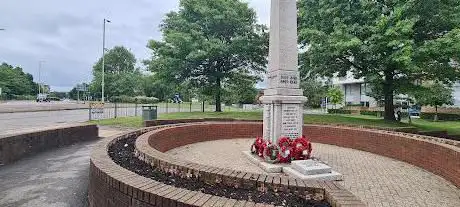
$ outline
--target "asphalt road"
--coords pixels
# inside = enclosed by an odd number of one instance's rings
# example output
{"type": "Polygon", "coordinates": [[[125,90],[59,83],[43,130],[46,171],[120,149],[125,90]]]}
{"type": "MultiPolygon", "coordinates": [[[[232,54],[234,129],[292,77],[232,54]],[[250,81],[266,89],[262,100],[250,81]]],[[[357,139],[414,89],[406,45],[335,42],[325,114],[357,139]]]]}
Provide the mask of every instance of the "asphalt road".
{"type": "MultiPolygon", "coordinates": [[[[88,189],[89,161],[90,154],[92,148],[98,140],[79,143],[73,145],[55,149],[22,159],[14,163],[0,167],[0,206],[5,207],[88,207],[87,194],[88,189]]],[[[120,129],[101,127],[99,133],[99,137],[107,137],[124,132],[124,129],[120,129]]]]}
{"type": "Polygon", "coordinates": [[[87,200],[88,177],[89,171],[89,157],[91,149],[96,141],[91,141],[57,149],[47,152],[41,153],[35,156],[23,159],[13,164],[5,166],[0,166],[0,206],[9,207],[27,207],[31,206],[40,207],[88,207],[87,200]]]}
{"type": "MultiPolygon", "coordinates": [[[[69,124],[85,122],[89,120],[89,113],[88,109],[76,109],[74,110],[51,111],[29,112],[4,113],[0,113],[0,135],[5,134],[9,134],[21,132],[27,132],[69,124]]],[[[133,116],[139,116],[142,114],[142,110],[139,106],[136,113],[136,108],[117,108],[116,112],[118,117],[133,116]]],[[[115,118],[115,108],[105,108],[103,114],[94,114],[92,119],[98,119],[115,118]]],[[[166,108],[158,108],[158,114],[166,113],[166,108]]],[[[179,110],[170,108],[167,112],[176,112],[179,110]]]]}
{"type": "Polygon", "coordinates": [[[88,120],[88,109],[84,110],[57,111],[41,112],[0,113],[0,134],[7,134],[17,132],[35,131],[41,129],[45,127],[53,127],[73,123],[80,122],[84,122],[88,120]]]}

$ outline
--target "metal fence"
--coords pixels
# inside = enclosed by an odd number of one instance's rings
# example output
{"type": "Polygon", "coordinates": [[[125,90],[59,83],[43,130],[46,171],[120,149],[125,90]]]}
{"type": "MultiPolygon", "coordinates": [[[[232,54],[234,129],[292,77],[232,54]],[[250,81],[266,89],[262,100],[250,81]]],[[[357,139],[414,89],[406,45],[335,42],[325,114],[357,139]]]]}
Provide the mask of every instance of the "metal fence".
{"type": "MultiPolygon", "coordinates": [[[[105,103],[102,107],[94,108],[90,107],[88,111],[89,116],[89,120],[96,120],[109,119],[123,117],[129,117],[142,116],[142,106],[147,104],[140,104],[118,103],[105,103]]],[[[158,114],[168,113],[189,112],[211,112],[215,111],[215,105],[206,104],[200,103],[193,103],[187,102],[185,103],[163,103],[153,104],[157,106],[158,114]]],[[[245,105],[222,105],[222,110],[227,112],[248,111],[253,111],[262,110],[262,105],[253,105],[247,104],[245,105]]]]}

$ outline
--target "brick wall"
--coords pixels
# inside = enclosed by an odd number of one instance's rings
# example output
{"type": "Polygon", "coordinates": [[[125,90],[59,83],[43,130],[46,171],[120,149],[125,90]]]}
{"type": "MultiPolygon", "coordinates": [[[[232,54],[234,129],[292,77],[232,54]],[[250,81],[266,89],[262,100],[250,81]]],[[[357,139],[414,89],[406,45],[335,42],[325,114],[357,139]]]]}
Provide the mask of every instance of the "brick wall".
{"type": "Polygon", "coordinates": [[[262,132],[262,124],[257,122],[235,122],[204,122],[182,125],[165,127],[142,135],[136,141],[136,155],[142,160],[163,171],[172,173],[182,177],[192,176],[196,177],[202,181],[213,185],[218,184],[238,188],[242,188],[252,190],[266,191],[268,190],[277,192],[281,191],[294,193],[300,196],[321,198],[325,198],[329,202],[335,206],[341,206],[342,202],[359,206],[363,206],[362,202],[336,182],[328,181],[303,181],[296,178],[285,176],[276,176],[242,172],[230,169],[225,169],[193,163],[182,160],[176,160],[163,152],[182,146],[199,142],[224,139],[248,138],[261,136],[262,132]]]}
{"type": "MultiPolygon", "coordinates": [[[[442,177],[451,182],[458,187],[460,187],[460,148],[453,145],[455,141],[449,141],[452,145],[430,140],[429,137],[423,136],[400,133],[380,131],[367,129],[362,129],[343,127],[338,127],[314,125],[306,125],[303,130],[305,134],[311,138],[313,142],[328,144],[370,152],[392,158],[409,163],[429,171],[442,177]]],[[[433,140],[438,140],[438,138],[433,138],[433,140]]]]}
{"type": "Polygon", "coordinates": [[[0,166],[8,164],[27,156],[33,155],[40,152],[82,141],[96,139],[98,136],[98,129],[96,125],[77,125],[66,127],[46,130],[29,133],[0,136],[0,166]]]}
{"type": "MultiPolygon", "coordinates": [[[[403,161],[425,169],[442,177],[448,180],[458,187],[460,186],[460,142],[427,136],[378,130],[366,128],[360,128],[345,126],[304,125],[304,133],[308,136],[315,142],[334,145],[366,151],[403,161]]],[[[177,147],[202,141],[207,141],[219,139],[256,137],[262,135],[262,128],[261,124],[256,122],[247,123],[237,123],[238,120],[232,120],[236,121],[230,125],[224,123],[220,124],[216,123],[211,126],[198,125],[193,128],[178,127],[173,130],[163,131],[159,131],[156,136],[165,137],[166,142],[152,139],[149,144],[158,150],[164,152],[177,147]]],[[[181,123],[186,122],[197,122],[197,120],[181,120],[181,123]]],[[[171,121],[168,123],[174,123],[175,120],[171,121]]]]}
{"type": "MultiPolygon", "coordinates": [[[[95,147],[91,156],[89,196],[90,207],[129,206],[139,206],[143,207],[158,206],[262,206],[269,207],[273,205],[262,205],[251,202],[225,198],[174,187],[137,175],[115,164],[108,155],[107,147],[118,140],[136,136],[139,140],[143,140],[143,146],[151,149],[148,144],[149,137],[157,132],[165,130],[173,131],[177,128],[184,129],[184,124],[146,128],[123,135],[102,140],[95,147]]],[[[139,155],[145,161],[155,165],[161,169],[176,172],[187,168],[192,170],[188,172],[204,175],[205,171],[216,176],[201,176],[209,182],[218,181],[232,185],[239,183],[241,187],[248,186],[257,190],[268,189],[269,184],[279,190],[307,192],[315,191],[321,193],[334,207],[347,206],[365,206],[355,196],[336,183],[327,181],[304,181],[283,177],[262,175],[215,168],[173,159],[160,151],[156,151],[155,158],[148,158],[144,155],[139,155]]],[[[225,130],[222,125],[214,130],[224,130],[224,134],[230,135],[230,131],[234,131],[237,136],[246,137],[262,129],[260,125],[248,123],[251,127],[246,127],[241,129],[225,130]]],[[[240,126],[244,123],[234,123],[233,127],[240,126]]],[[[193,132],[203,134],[203,132],[198,130],[193,132]]],[[[179,138],[172,143],[179,143],[179,138]]],[[[169,148],[165,143],[164,149],[169,148]]],[[[198,136],[195,136],[195,140],[188,141],[196,141],[198,136]]]]}

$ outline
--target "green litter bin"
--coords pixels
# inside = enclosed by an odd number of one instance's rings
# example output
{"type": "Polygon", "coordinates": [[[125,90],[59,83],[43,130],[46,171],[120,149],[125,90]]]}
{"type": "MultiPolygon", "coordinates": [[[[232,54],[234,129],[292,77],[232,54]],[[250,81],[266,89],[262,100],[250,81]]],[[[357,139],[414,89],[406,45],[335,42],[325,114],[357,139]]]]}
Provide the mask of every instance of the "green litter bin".
{"type": "Polygon", "coordinates": [[[152,106],[148,105],[150,106],[142,106],[142,116],[144,121],[147,120],[156,120],[157,118],[157,106],[152,106]]]}

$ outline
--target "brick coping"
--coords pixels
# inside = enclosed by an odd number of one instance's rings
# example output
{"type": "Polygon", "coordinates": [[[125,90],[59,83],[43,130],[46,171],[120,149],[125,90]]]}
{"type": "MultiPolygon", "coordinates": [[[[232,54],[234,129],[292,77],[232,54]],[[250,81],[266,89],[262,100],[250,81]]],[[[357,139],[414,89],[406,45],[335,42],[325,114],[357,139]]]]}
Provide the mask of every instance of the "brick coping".
{"type": "MultiPolygon", "coordinates": [[[[316,125],[338,127],[343,127],[357,129],[355,128],[363,129],[367,129],[375,131],[381,131],[387,133],[392,133],[402,135],[409,136],[413,138],[423,139],[444,144],[460,147],[460,141],[449,139],[431,136],[426,135],[416,134],[416,127],[378,127],[374,126],[354,125],[344,124],[322,123],[315,123],[313,124],[305,124],[308,125],[316,125]]],[[[158,120],[144,121],[144,126],[148,127],[172,124],[185,123],[190,123],[213,122],[262,122],[262,120],[250,120],[227,118],[228,119],[212,118],[202,118],[200,119],[185,119],[163,120],[158,120]]]]}
{"type": "MultiPolygon", "coordinates": [[[[178,175],[178,176],[187,177],[193,176],[209,184],[222,184],[227,186],[252,190],[265,191],[269,190],[274,191],[294,192],[300,196],[321,199],[326,199],[332,206],[345,206],[351,204],[354,206],[365,206],[362,202],[351,193],[336,182],[332,181],[303,181],[299,179],[281,175],[275,175],[277,176],[245,172],[199,164],[178,159],[164,153],[171,148],[167,148],[161,151],[151,146],[155,144],[152,139],[161,138],[161,133],[165,134],[178,129],[182,129],[186,131],[197,131],[189,128],[198,127],[209,127],[214,131],[218,127],[217,133],[223,133],[221,126],[230,126],[234,127],[230,131],[234,132],[235,128],[242,127],[241,125],[250,125],[261,126],[260,122],[231,122],[227,123],[219,122],[204,122],[174,125],[169,125],[168,127],[160,128],[144,134],[139,137],[136,141],[135,151],[139,159],[163,171],[178,175]]],[[[248,138],[247,134],[229,138],[248,138]]],[[[200,136],[205,137],[205,130],[199,130],[200,136]]],[[[170,140],[167,136],[166,142],[171,143],[177,140],[170,140]]],[[[181,143],[180,146],[191,143],[181,143]]],[[[180,137],[181,140],[187,137],[180,137]]],[[[205,139],[200,141],[206,141],[209,139],[205,139]]],[[[173,148],[178,147],[176,144],[173,148]]]]}
{"type": "MultiPolygon", "coordinates": [[[[197,206],[213,204],[217,202],[230,205],[255,206],[255,203],[219,197],[170,186],[136,174],[114,163],[108,154],[108,147],[117,140],[136,137],[136,150],[139,157],[163,170],[177,173],[186,171],[188,175],[200,176],[205,182],[216,182],[243,187],[254,187],[258,190],[276,189],[281,190],[300,190],[308,193],[315,192],[322,194],[332,206],[366,206],[351,193],[335,182],[299,182],[293,179],[272,176],[248,175],[241,172],[230,172],[224,169],[214,169],[210,171],[211,167],[183,161],[171,157],[163,153],[169,147],[165,145],[155,146],[161,150],[150,148],[149,137],[159,135],[166,136],[175,129],[182,129],[202,125],[214,125],[214,130],[220,132],[221,128],[215,126],[224,124],[229,125],[241,124],[261,127],[261,122],[238,122],[232,121],[227,123],[223,122],[209,122],[174,124],[145,128],[105,139],[96,145],[91,156],[89,198],[91,206],[122,206],[126,204],[140,206],[197,206]],[[231,181],[235,176],[243,179],[247,185],[238,185],[241,183],[231,181]]],[[[311,137],[313,142],[329,144],[366,151],[403,161],[417,166],[444,177],[458,187],[460,186],[460,149],[452,144],[439,142],[437,138],[426,136],[372,129],[341,126],[305,125],[304,130],[311,137]]],[[[195,131],[192,133],[201,133],[204,131],[195,131]]],[[[174,143],[178,140],[170,139],[174,143]]]]}
{"type": "MultiPolygon", "coordinates": [[[[137,137],[148,132],[160,130],[166,128],[177,127],[183,124],[174,125],[150,127],[132,131],[124,134],[110,137],[100,141],[94,148],[91,154],[90,161],[90,184],[88,193],[90,206],[130,206],[134,205],[139,206],[204,206],[211,205],[215,203],[222,203],[228,206],[273,206],[271,205],[262,205],[247,201],[240,201],[211,195],[167,185],[151,179],[141,176],[118,165],[112,160],[108,154],[108,147],[118,140],[137,137]]],[[[366,206],[361,202],[354,195],[339,185],[332,182],[300,182],[295,184],[301,189],[315,189],[325,197],[332,206],[366,206]]],[[[192,164],[188,165],[199,173],[207,169],[202,169],[196,165],[192,164]]],[[[242,176],[253,182],[257,182],[254,177],[242,176]]],[[[279,180],[280,187],[290,187],[285,183],[281,183],[281,177],[279,180]]],[[[264,176],[265,178],[275,179],[274,177],[264,176]]],[[[283,179],[283,182],[290,181],[283,179]]]]}
{"type": "Polygon", "coordinates": [[[23,158],[28,156],[32,156],[42,152],[79,142],[94,140],[98,138],[98,127],[93,124],[71,124],[64,126],[57,126],[26,132],[17,132],[9,134],[0,135],[0,166],[10,164],[23,158]]]}

